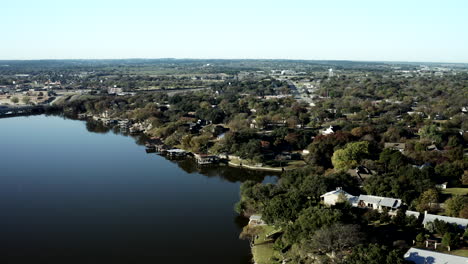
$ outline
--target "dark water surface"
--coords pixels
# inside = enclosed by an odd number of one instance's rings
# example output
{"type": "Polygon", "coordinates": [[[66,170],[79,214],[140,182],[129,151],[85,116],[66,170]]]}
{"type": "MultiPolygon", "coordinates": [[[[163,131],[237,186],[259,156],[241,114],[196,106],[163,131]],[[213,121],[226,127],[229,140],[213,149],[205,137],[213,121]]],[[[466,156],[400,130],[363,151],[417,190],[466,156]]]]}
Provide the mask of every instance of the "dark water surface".
{"type": "Polygon", "coordinates": [[[143,146],[136,144],[134,138],[113,133],[92,133],[85,122],[47,116],[33,116],[0,119],[0,263],[249,263],[250,255],[248,242],[237,239],[246,219],[238,218],[233,209],[233,204],[239,199],[239,182],[250,178],[262,182],[267,174],[224,167],[205,168],[200,171],[191,161],[170,161],[155,154],[146,154],[143,146]]]}

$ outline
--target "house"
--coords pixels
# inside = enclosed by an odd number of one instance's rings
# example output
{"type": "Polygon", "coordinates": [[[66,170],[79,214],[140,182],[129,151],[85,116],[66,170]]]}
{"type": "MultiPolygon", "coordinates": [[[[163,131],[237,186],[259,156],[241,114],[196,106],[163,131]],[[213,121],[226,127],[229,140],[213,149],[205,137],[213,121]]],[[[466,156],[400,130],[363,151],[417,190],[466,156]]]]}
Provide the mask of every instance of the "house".
{"type": "Polygon", "coordinates": [[[330,127],[328,127],[328,128],[321,131],[319,132],[323,135],[329,135],[335,133],[337,129],[336,128],[336,127],[330,125],[330,127]]]}
{"type": "Polygon", "coordinates": [[[410,248],[404,255],[405,260],[413,262],[416,264],[468,264],[468,258],[464,257],[447,254],[426,250],[415,248],[410,248]]]}
{"type": "Polygon", "coordinates": [[[448,182],[443,182],[445,183],[438,184],[435,186],[438,190],[439,189],[443,190],[447,188],[448,182]]]}
{"type": "Polygon", "coordinates": [[[194,154],[196,161],[199,165],[211,164],[219,161],[219,160],[218,156],[205,154],[194,154]]]}
{"type": "Polygon", "coordinates": [[[387,148],[400,151],[402,154],[405,151],[406,145],[405,143],[384,143],[384,148],[387,149],[387,148]]]}
{"type": "Polygon", "coordinates": [[[266,223],[262,220],[262,216],[260,215],[252,215],[249,217],[249,221],[248,225],[251,226],[257,226],[266,225],[266,223]]]}
{"type": "Polygon", "coordinates": [[[109,95],[114,95],[118,94],[123,93],[123,88],[118,88],[115,86],[111,88],[108,88],[107,91],[109,95]]]}
{"type": "Polygon", "coordinates": [[[357,196],[354,196],[350,194],[345,191],[340,187],[339,186],[336,190],[328,192],[320,196],[322,201],[325,205],[334,205],[339,202],[343,202],[340,200],[344,198],[353,205],[357,204],[357,196]]]}
{"type": "Polygon", "coordinates": [[[182,157],[187,155],[187,151],[180,149],[170,149],[166,152],[169,156],[174,157],[182,157]]]}
{"type": "Polygon", "coordinates": [[[466,229],[468,224],[468,219],[454,217],[442,216],[440,215],[428,214],[426,210],[424,214],[424,219],[422,223],[424,225],[425,229],[429,223],[434,222],[437,218],[437,220],[442,221],[449,223],[459,225],[457,226],[463,229],[466,229]]]}
{"type": "Polygon", "coordinates": [[[405,210],[405,215],[408,216],[413,216],[418,219],[421,213],[420,212],[407,210],[406,212],[405,210]]]}
{"type": "Polygon", "coordinates": [[[428,151],[440,151],[435,144],[433,144],[429,146],[425,149],[428,151]]]}
{"type": "Polygon", "coordinates": [[[393,212],[397,210],[402,204],[402,203],[401,199],[390,198],[370,195],[360,195],[358,199],[358,207],[363,208],[375,209],[381,211],[385,209],[389,209],[389,212],[393,212]]]}

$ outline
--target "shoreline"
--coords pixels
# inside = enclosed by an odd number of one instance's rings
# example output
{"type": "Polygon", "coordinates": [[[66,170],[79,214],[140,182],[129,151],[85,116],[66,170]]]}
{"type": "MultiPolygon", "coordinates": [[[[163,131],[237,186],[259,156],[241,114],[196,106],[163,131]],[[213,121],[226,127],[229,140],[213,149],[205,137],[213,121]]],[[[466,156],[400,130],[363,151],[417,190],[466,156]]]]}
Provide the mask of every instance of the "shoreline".
{"type": "MultiPolygon", "coordinates": [[[[235,163],[231,161],[232,159],[228,157],[226,164],[231,167],[236,168],[244,168],[249,170],[260,171],[266,171],[278,173],[282,172],[297,169],[295,168],[277,167],[270,167],[256,166],[245,164],[249,161],[240,158],[238,157],[234,157],[239,160],[240,164],[235,163]]],[[[79,114],[76,118],[83,121],[94,121],[99,122],[106,126],[108,126],[105,121],[112,118],[104,118],[98,115],[94,115],[86,113],[85,114],[79,114]],[[81,115],[85,118],[80,118],[80,115],[81,115]]],[[[197,155],[191,151],[175,146],[170,147],[182,150],[192,156],[197,155]]],[[[145,130],[138,132],[146,137],[151,138],[151,135],[147,134],[145,130]]],[[[135,124],[138,123],[131,119],[127,119],[135,124]]],[[[224,156],[225,155],[220,155],[212,154],[219,157],[224,156]]],[[[217,165],[215,162],[210,164],[217,165]]],[[[232,156],[231,154],[227,157],[232,156]]],[[[160,139],[163,141],[165,139],[160,139]]],[[[112,125],[109,127],[113,127],[112,125]]],[[[115,119],[118,120],[118,118],[115,119]]]]}

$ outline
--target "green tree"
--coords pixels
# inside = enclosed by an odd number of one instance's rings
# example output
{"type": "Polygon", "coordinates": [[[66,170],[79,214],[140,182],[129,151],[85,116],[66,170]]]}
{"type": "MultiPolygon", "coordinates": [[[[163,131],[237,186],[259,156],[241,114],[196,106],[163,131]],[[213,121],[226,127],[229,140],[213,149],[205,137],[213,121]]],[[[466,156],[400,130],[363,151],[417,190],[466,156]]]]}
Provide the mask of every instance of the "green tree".
{"type": "Polygon", "coordinates": [[[343,260],[343,264],[401,264],[406,263],[402,256],[399,252],[394,250],[390,251],[386,247],[375,244],[370,244],[366,246],[361,245],[354,248],[349,256],[343,260]]]}
{"type": "Polygon", "coordinates": [[[345,171],[349,169],[353,168],[359,165],[362,159],[364,159],[369,153],[369,143],[366,141],[362,141],[360,142],[356,142],[348,143],[344,148],[335,151],[332,157],[332,163],[335,169],[345,171]]]}
{"type": "Polygon", "coordinates": [[[12,102],[15,104],[17,104],[19,101],[18,97],[14,96],[15,97],[11,97],[10,101],[11,99],[11,103],[12,102]]]}
{"type": "Polygon", "coordinates": [[[425,241],[425,238],[424,233],[420,233],[417,235],[415,240],[419,243],[421,243],[425,241]]]}
{"type": "Polygon", "coordinates": [[[418,211],[422,212],[427,210],[428,211],[432,211],[430,210],[434,209],[435,203],[437,203],[439,198],[438,192],[434,189],[430,189],[421,194],[421,195],[417,201],[417,205],[416,207],[418,211]]]}
{"type": "Polygon", "coordinates": [[[430,124],[432,125],[427,125],[421,128],[420,132],[419,133],[420,137],[424,139],[428,139],[437,143],[439,143],[442,141],[442,137],[441,133],[439,129],[435,124],[430,124]]]}
{"type": "Polygon", "coordinates": [[[457,235],[453,233],[449,232],[448,232],[446,233],[445,233],[442,239],[442,245],[448,248],[449,251],[453,249],[458,246],[459,242],[459,239],[457,235]]]}
{"type": "Polygon", "coordinates": [[[446,208],[445,212],[450,216],[458,217],[460,215],[460,211],[464,208],[462,207],[468,206],[468,197],[457,195],[451,198],[450,198],[445,202],[446,208]]]}
{"type": "Polygon", "coordinates": [[[379,162],[384,165],[384,168],[385,172],[391,171],[403,166],[406,165],[406,158],[400,151],[396,150],[389,149],[387,148],[382,151],[379,158],[379,162]]]}
{"type": "Polygon", "coordinates": [[[30,97],[26,96],[25,95],[22,99],[22,102],[25,104],[30,104],[31,100],[30,97]]]}

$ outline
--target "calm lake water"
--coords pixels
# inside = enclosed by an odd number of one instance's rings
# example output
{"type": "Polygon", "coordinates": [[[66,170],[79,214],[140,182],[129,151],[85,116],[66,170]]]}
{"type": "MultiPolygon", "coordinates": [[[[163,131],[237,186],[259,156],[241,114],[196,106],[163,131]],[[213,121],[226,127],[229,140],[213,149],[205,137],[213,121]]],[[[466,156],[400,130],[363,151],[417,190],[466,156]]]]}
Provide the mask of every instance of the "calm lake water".
{"type": "Polygon", "coordinates": [[[146,154],[144,146],[136,144],[135,138],[114,133],[81,121],[70,120],[58,116],[37,116],[0,119],[0,259],[5,263],[56,263],[249,263],[250,253],[248,242],[237,239],[246,220],[237,216],[233,209],[234,204],[239,200],[239,182],[249,179],[260,181],[270,181],[275,179],[267,174],[224,167],[205,168],[200,171],[192,161],[171,161],[155,154],[146,154]]]}

